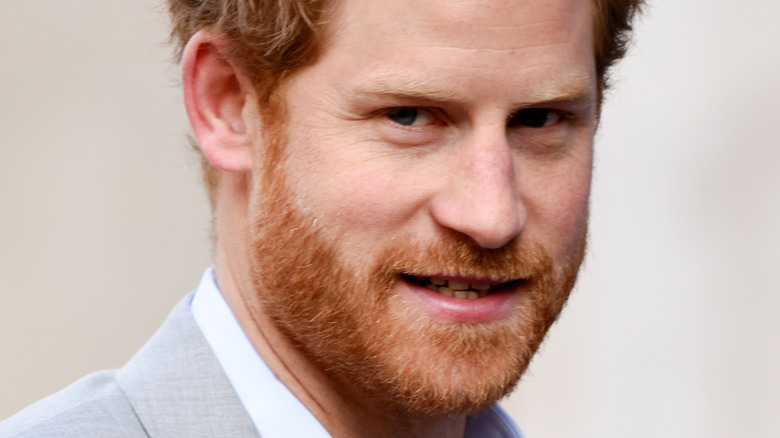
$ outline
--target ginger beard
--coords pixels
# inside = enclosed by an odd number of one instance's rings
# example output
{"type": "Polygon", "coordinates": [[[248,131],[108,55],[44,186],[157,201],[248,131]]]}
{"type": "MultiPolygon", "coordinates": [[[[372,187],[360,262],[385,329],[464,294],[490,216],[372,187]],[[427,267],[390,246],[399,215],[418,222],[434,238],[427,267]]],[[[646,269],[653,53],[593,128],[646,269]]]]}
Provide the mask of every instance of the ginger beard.
{"type": "Polygon", "coordinates": [[[277,122],[266,130],[263,173],[254,180],[251,201],[252,264],[256,290],[254,312],[265,312],[308,360],[330,377],[345,396],[399,412],[427,415],[480,411],[509,393],[519,380],[544,337],[562,309],[573,286],[585,251],[586,223],[573,238],[572,251],[562,259],[553,260],[540,244],[522,245],[518,238],[499,250],[480,248],[448,229],[427,243],[394,239],[381,250],[370,253],[359,252],[362,248],[345,248],[327,225],[296,207],[298,199],[290,190],[284,164],[284,122],[277,122]],[[516,308],[507,319],[486,323],[459,323],[434,320],[399,294],[397,286],[406,274],[443,275],[501,279],[522,279],[516,308]]]}

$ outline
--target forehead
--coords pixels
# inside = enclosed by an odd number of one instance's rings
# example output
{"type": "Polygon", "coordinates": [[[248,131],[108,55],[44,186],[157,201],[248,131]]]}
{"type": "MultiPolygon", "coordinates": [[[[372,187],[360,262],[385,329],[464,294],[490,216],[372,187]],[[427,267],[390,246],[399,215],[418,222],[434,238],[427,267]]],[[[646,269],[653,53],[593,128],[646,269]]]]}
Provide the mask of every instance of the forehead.
{"type": "Polygon", "coordinates": [[[496,88],[503,94],[509,86],[537,89],[562,87],[571,89],[591,82],[593,75],[592,29],[589,0],[342,0],[330,24],[330,37],[319,61],[332,66],[333,80],[348,80],[354,83],[377,83],[386,88],[396,83],[414,84],[418,89],[427,84],[444,92],[457,93],[457,86],[468,82],[470,90],[496,88]]]}
{"type": "Polygon", "coordinates": [[[331,23],[337,37],[347,39],[351,36],[359,36],[365,44],[380,41],[387,43],[400,42],[398,32],[402,30],[416,30],[420,34],[411,34],[406,37],[425,36],[434,40],[446,40],[463,47],[513,50],[516,46],[516,38],[512,38],[511,34],[527,39],[531,38],[538,44],[553,43],[583,30],[572,24],[579,23],[589,27],[591,23],[591,0],[358,0],[340,0],[331,23]]]}

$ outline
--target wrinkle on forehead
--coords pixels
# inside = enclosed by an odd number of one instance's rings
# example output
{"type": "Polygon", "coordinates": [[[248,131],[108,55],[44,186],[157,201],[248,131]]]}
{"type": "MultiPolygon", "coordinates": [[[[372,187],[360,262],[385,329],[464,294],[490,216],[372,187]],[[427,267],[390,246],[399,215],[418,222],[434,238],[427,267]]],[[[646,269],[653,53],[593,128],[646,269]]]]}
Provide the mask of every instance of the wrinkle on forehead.
{"type": "MultiPolygon", "coordinates": [[[[514,50],[563,42],[573,35],[581,35],[581,29],[571,29],[572,16],[590,16],[590,0],[535,1],[513,0],[391,0],[382,1],[344,0],[334,22],[335,42],[342,36],[351,33],[359,34],[370,40],[379,40],[386,44],[395,41],[402,45],[408,40],[448,41],[453,48],[472,48],[502,50],[514,50]]],[[[589,20],[582,23],[590,30],[589,20]]]]}

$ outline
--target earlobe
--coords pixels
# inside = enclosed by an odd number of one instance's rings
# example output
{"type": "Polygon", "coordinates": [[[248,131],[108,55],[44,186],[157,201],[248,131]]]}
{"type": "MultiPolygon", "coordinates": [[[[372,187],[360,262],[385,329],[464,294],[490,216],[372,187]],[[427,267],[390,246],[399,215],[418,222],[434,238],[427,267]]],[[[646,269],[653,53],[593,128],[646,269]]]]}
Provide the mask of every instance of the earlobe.
{"type": "Polygon", "coordinates": [[[200,31],[191,38],[184,51],[182,59],[183,90],[186,109],[195,137],[206,158],[218,169],[229,172],[246,172],[252,168],[252,137],[249,129],[254,90],[251,83],[233,63],[222,55],[228,43],[225,37],[214,35],[207,31],[200,31]]]}

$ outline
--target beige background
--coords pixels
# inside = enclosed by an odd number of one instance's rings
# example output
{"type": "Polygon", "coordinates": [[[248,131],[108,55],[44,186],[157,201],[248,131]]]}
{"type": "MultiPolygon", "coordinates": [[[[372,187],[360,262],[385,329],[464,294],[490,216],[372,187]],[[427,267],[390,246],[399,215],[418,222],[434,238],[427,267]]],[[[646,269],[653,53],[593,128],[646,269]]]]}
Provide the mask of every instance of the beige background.
{"type": "MultiPolygon", "coordinates": [[[[610,96],[598,142],[590,254],[574,297],[517,391],[506,404],[530,438],[583,437],[780,437],[780,326],[777,278],[780,212],[780,98],[779,3],[771,1],[656,0],[641,24],[634,52],[617,73],[618,87],[610,96]]],[[[187,126],[166,39],[166,19],[156,0],[116,2],[89,0],[18,2],[0,2],[0,364],[0,419],[95,369],[120,366],[152,333],[178,299],[193,288],[209,262],[208,209],[199,188],[197,168],[185,142],[187,126]]]]}

